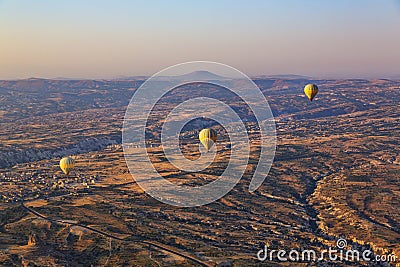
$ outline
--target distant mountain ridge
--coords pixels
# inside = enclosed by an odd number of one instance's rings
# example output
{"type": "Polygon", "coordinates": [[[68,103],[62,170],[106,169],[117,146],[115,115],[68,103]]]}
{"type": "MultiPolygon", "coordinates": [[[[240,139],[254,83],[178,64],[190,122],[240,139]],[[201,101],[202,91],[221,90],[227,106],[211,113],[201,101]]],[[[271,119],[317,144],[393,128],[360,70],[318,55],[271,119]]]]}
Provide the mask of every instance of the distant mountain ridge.
{"type": "Polygon", "coordinates": [[[204,70],[200,70],[202,71],[196,71],[185,74],[180,75],[160,76],[159,75],[158,79],[165,80],[182,80],[186,81],[205,80],[210,80],[208,81],[215,80],[224,80],[231,79],[231,78],[218,75],[214,73],[204,70]]]}
{"type": "Polygon", "coordinates": [[[276,75],[262,75],[254,77],[255,78],[272,79],[308,79],[306,80],[314,79],[313,77],[300,75],[292,74],[278,74],[276,75]]]}
{"type": "Polygon", "coordinates": [[[212,80],[225,79],[229,79],[226,77],[224,77],[213,73],[208,71],[202,70],[204,71],[195,71],[187,74],[176,76],[177,77],[185,79],[199,79],[212,80]]]}

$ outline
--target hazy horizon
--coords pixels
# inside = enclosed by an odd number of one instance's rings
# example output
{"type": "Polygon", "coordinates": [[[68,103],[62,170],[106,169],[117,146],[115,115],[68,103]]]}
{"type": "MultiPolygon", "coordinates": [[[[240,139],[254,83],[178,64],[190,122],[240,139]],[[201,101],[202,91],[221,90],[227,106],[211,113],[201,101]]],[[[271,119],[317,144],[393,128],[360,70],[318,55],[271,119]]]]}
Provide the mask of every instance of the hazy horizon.
{"type": "MultiPolygon", "coordinates": [[[[344,77],[335,76],[317,77],[313,77],[305,75],[293,74],[261,74],[259,75],[250,75],[249,78],[254,78],[277,79],[294,79],[325,80],[359,80],[357,79],[364,80],[400,80],[400,76],[386,77],[350,77],[352,76],[344,77]]],[[[122,76],[108,77],[33,77],[11,78],[0,78],[0,81],[12,81],[35,80],[67,80],[65,81],[72,80],[125,80],[141,78],[148,78],[153,75],[120,75],[122,76]]],[[[211,72],[212,75],[216,73],[211,72]]],[[[223,78],[230,78],[228,77],[222,77],[223,78]]],[[[190,72],[186,74],[191,74],[190,72]]]]}
{"type": "Polygon", "coordinates": [[[0,80],[36,78],[54,79],[58,78],[79,79],[111,79],[134,76],[149,76],[169,66],[184,62],[200,60],[220,62],[234,67],[252,77],[264,75],[299,75],[320,78],[360,78],[375,79],[379,78],[400,79],[400,2],[395,0],[376,1],[372,0],[300,1],[290,0],[252,1],[211,1],[191,2],[180,0],[168,1],[77,1],[58,1],[42,0],[34,1],[12,0],[0,0],[0,80]]]}

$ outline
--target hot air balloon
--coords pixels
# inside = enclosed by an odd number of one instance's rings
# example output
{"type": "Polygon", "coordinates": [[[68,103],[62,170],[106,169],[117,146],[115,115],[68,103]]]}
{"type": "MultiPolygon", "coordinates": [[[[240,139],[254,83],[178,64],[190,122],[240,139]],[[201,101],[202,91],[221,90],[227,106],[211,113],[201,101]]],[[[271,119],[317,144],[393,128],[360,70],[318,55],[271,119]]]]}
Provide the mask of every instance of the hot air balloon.
{"type": "Polygon", "coordinates": [[[60,160],[60,164],[59,164],[62,171],[67,175],[69,174],[69,173],[73,168],[75,164],[75,160],[70,157],[65,157],[60,160]]]}
{"type": "Polygon", "coordinates": [[[217,140],[217,134],[215,130],[208,128],[201,130],[199,134],[199,139],[200,141],[206,149],[208,151],[216,140],[217,140]]]}
{"type": "Polygon", "coordinates": [[[311,102],[312,100],[313,102],[314,97],[317,95],[318,91],[318,86],[314,84],[309,84],[304,87],[304,92],[311,102]]]}

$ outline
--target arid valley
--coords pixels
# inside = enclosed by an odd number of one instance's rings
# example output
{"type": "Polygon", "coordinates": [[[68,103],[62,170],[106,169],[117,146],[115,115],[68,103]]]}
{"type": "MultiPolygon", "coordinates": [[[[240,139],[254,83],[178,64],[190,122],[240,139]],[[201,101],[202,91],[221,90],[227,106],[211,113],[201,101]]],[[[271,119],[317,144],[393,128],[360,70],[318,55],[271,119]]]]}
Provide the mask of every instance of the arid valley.
{"type": "MultiPolygon", "coordinates": [[[[121,131],[126,108],[134,93],[144,81],[143,77],[114,80],[57,80],[35,79],[0,81],[0,261],[3,266],[293,266],[292,262],[258,261],[256,253],[266,245],[271,249],[312,249],[319,251],[335,246],[339,238],[346,239],[348,248],[369,249],[376,255],[394,255],[400,261],[400,80],[322,79],[311,80],[299,77],[256,77],[252,79],[267,99],[275,117],[277,144],[273,165],[262,186],[252,193],[248,192],[248,184],[258,160],[257,133],[249,130],[249,136],[255,141],[246,171],[239,183],[230,193],[214,203],[199,207],[180,208],[161,203],[149,196],[138,186],[127,168],[122,147],[121,131]],[[69,176],[64,175],[58,165],[61,157],[73,155],[77,164],[69,176]],[[317,83],[321,89],[314,102],[308,102],[301,89],[309,82],[317,83]]],[[[216,142],[217,156],[212,165],[204,171],[190,173],[177,170],[165,160],[162,146],[157,142],[158,116],[153,120],[147,149],[155,167],[163,177],[174,183],[196,186],[207,183],[217,178],[228,162],[230,153],[229,140],[222,138],[216,142]]],[[[232,104],[245,119],[249,114],[232,97],[217,89],[198,90],[202,85],[195,84],[167,96],[164,105],[170,109],[189,94],[216,97],[232,104]]],[[[195,157],[199,154],[197,134],[200,129],[194,125],[181,132],[181,149],[187,157],[195,157]]],[[[349,261],[339,262],[326,260],[318,263],[300,262],[295,266],[396,266],[396,262],[374,263],[349,261]]],[[[252,129],[254,123],[251,119],[246,120],[247,129],[252,129]]],[[[211,124],[215,129],[223,135],[223,129],[211,124]]]]}

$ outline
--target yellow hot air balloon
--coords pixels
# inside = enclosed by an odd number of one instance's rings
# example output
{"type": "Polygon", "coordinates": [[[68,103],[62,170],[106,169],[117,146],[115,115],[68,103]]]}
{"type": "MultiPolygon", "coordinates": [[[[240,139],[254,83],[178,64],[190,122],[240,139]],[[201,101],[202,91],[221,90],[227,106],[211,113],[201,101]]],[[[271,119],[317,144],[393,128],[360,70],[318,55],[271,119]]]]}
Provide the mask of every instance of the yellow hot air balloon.
{"type": "Polygon", "coordinates": [[[309,84],[304,87],[304,92],[311,102],[317,94],[319,90],[318,91],[318,86],[314,84],[309,84]]]}
{"type": "Polygon", "coordinates": [[[70,157],[65,157],[60,160],[60,164],[59,164],[62,171],[67,175],[69,174],[69,173],[73,168],[75,164],[75,160],[70,157]]]}
{"type": "Polygon", "coordinates": [[[215,130],[208,128],[201,130],[199,134],[199,139],[200,141],[206,149],[208,151],[216,140],[217,140],[217,134],[215,130]]]}

